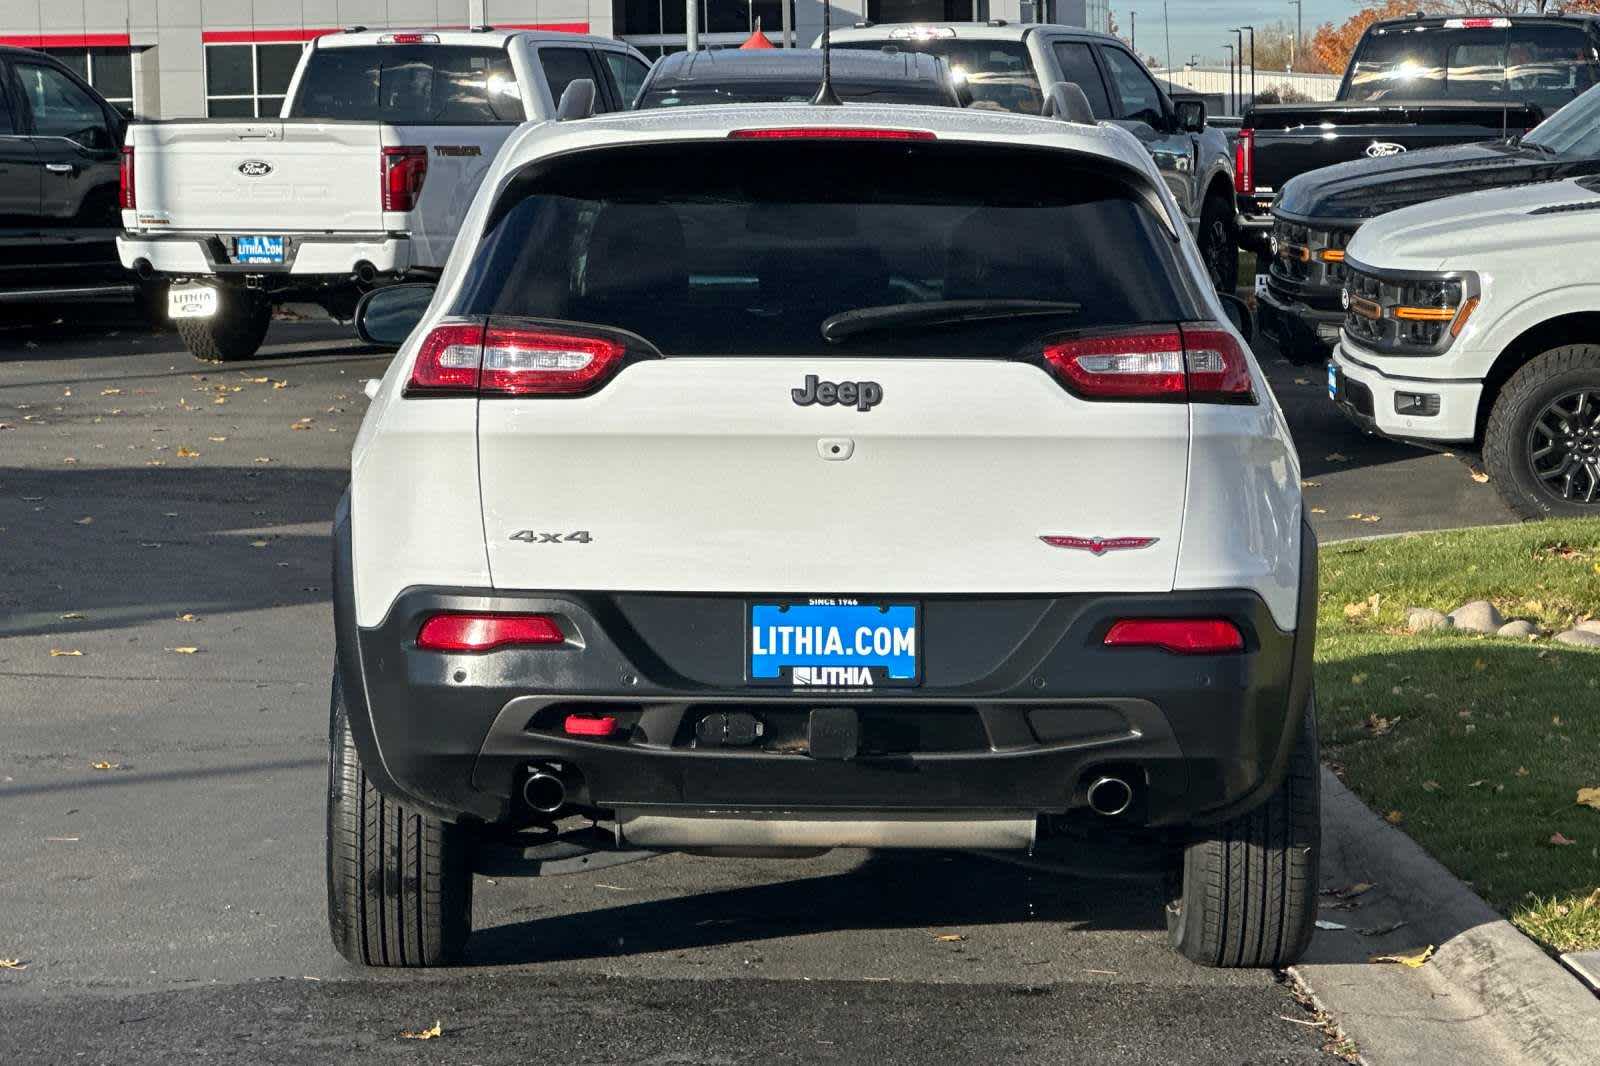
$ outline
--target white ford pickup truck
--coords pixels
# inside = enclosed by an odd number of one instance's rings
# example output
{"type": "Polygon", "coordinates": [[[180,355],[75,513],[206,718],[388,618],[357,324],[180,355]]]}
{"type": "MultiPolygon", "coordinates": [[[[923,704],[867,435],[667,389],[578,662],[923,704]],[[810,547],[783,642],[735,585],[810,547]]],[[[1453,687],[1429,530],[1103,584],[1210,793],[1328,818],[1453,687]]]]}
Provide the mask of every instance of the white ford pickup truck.
{"type": "Polygon", "coordinates": [[[291,299],[319,303],[338,319],[349,319],[362,292],[401,279],[436,278],[446,262],[466,211],[499,148],[518,124],[552,118],[567,84],[585,78],[596,84],[594,111],[625,110],[649,69],[640,53],[613,39],[556,32],[483,30],[351,31],[317,38],[307,47],[290,85],[281,116],[242,120],[177,120],[133,124],[123,150],[121,263],[144,279],[170,281],[169,310],[188,349],[202,361],[231,361],[252,358],[264,340],[273,304],[291,299]]]}

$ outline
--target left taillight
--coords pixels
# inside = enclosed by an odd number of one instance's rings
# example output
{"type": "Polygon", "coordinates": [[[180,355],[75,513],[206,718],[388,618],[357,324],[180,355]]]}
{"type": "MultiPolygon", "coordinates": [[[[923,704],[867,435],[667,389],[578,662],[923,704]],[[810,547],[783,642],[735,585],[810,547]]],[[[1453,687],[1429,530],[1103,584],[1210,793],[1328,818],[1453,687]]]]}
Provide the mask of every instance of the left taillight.
{"type": "Polygon", "coordinates": [[[421,344],[406,390],[406,395],[571,396],[593,391],[618,369],[627,351],[621,342],[605,337],[568,334],[557,331],[488,325],[478,322],[445,322],[431,331],[421,344]]]}
{"type": "Polygon", "coordinates": [[[416,645],[423,650],[453,652],[484,652],[509,646],[548,646],[565,644],[565,635],[558,621],[549,615],[442,613],[428,618],[420,628],[416,645]]]}
{"type": "Polygon", "coordinates": [[[1253,129],[1241,129],[1235,143],[1235,188],[1237,193],[1246,195],[1253,194],[1255,190],[1254,171],[1254,146],[1253,141],[1254,133],[1253,129]]]}
{"type": "Polygon", "coordinates": [[[1103,644],[1108,647],[1150,647],[1176,654],[1223,654],[1243,651],[1245,646],[1243,635],[1235,624],[1225,619],[1207,618],[1147,618],[1120,620],[1114,623],[1103,638],[1103,644]]]}
{"type": "Polygon", "coordinates": [[[408,212],[414,210],[426,180],[428,169],[428,149],[420,146],[388,146],[381,149],[381,180],[382,210],[393,212],[408,212]]]}
{"type": "Polygon", "coordinates": [[[137,210],[134,148],[130,146],[121,147],[119,163],[119,207],[124,210],[137,210]]]}
{"type": "Polygon", "coordinates": [[[1077,337],[1046,346],[1042,352],[1047,366],[1071,392],[1090,400],[1228,403],[1255,403],[1253,385],[1244,351],[1230,333],[1207,324],[1154,331],[1136,331],[1101,336],[1077,337]]]}

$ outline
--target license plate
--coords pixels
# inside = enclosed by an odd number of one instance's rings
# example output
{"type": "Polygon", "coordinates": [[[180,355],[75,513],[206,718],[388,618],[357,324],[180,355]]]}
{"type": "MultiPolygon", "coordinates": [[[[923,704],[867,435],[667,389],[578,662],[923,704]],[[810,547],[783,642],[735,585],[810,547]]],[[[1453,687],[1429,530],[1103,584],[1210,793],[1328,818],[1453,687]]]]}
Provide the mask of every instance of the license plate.
{"type": "Polygon", "coordinates": [[[171,319],[212,317],[218,310],[218,294],[215,287],[200,285],[192,286],[173,286],[168,289],[168,314],[171,319]]]}
{"type": "Polygon", "coordinates": [[[1339,369],[1337,365],[1331,362],[1327,366],[1327,382],[1328,392],[1331,400],[1337,400],[1339,381],[1339,369]]]}
{"type": "Polygon", "coordinates": [[[239,236],[235,238],[234,259],[236,263],[257,264],[281,264],[284,260],[284,238],[280,236],[258,236],[239,236]]]}
{"type": "Polygon", "coordinates": [[[805,601],[751,604],[748,611],[747,680],[754,685],[864,689],[914,686],[920,682],[920,612],[918,604],[867,602],[851,598],[818,598],[805,601]]]}

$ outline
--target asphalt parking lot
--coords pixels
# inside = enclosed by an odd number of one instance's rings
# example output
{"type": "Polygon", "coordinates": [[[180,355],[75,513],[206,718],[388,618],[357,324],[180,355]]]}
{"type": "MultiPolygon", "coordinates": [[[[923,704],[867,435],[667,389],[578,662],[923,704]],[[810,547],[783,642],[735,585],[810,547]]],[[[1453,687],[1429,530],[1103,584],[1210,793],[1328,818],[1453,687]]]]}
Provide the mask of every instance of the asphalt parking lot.
{"type": "MultiPolygon", "coordinates": [[[[1085,880],[979,857],[837,852],[805,862],[663,858],[562,879],[477,881],[470,966],[430,975],[365,973],[340,961],[326,935],[321,867],[331,629],[327,529],[365,403],[361,385],[387,364],[331,324],[277,324],[264,359],[226,369],[196,365],[172,335],[87,319],[0,337],[0,824],[0,954],[24,967],[0,971],[0,1059],[11,1062],[325,1061],[622,1062],[856,1061],[1305,1063],[1331,1061],[1320,1033],[1273,974],[1202,971],[1167,951],[1157,884],[1085,880]],[[423,1044],[399,1036],[439,1020],[445,1036],[423,1044]]],[[[1292,368],[1266,359],[1300,447],[1315,527],[1324,539],[1511,520],[1464,460],[1361,438],[1329,409],[1318,368],[1292,368]]]]}

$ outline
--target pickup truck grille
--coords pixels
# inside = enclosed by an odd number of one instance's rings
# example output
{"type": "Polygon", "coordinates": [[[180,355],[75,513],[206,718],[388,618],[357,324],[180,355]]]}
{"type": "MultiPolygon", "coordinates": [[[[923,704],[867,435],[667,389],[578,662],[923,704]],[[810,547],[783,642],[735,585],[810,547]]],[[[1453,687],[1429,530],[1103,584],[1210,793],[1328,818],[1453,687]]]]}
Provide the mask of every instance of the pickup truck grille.
{"type": "Polygon", "coordinates": [[[1313,307],[1332,308],[1337,306],[1338,292],[1345,282],[1344,250],[1354,233],[1354,229],[1318,229],[1276,218],[1273,231],[1274,255],[1269,272],[1269,284],[1273,277],[1292,284],[1280,286],[1313,307]]]}
{"type": "Polygon", "coordinates": [[[1352,267],[1347,272],[1345,290],[1347,301],[1344,328],[1346,335],[1360,346],[1387,354],[1430,355],[1446,351],[1476,304],[1476,280],[1466,276],[1412,277],[1387,277],[1352,267]]]}

